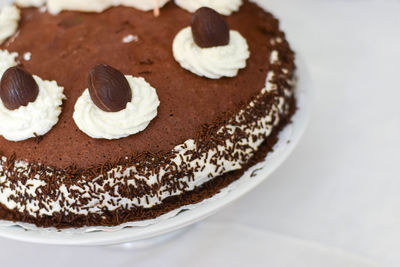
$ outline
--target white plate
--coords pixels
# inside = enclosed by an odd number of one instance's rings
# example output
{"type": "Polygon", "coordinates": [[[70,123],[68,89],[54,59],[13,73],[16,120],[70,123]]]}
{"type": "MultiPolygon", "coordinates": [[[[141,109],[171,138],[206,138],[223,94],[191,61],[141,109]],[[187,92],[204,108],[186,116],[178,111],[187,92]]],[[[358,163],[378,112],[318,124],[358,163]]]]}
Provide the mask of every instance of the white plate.
{"type": "Polygon", "coordinates": [[[163,235],[182,228],[204,219],[236,200],[253,189],[263,181],[285,161],[296,146],[304,132],[309,120],[311,105],[311,81],[306,67],[304,61],[299,60],[297,73],[299,78],[297,86],[296,93],[298,104],[298,109],[292,120],[293,122],[284,128],[279,135],[279,140],[274,148],[274,152],[269,153],[266,160],[249,169],[241,178],[223,191],[220,195],[191,206],[190,209],[180,213],[173,217],[162,220],[150,225],[146,226],[127,227],[116,231],[92,231],[86,232],[65,230],[57,231],[50,231],[42,229],[31,230],[27,230],[20,226],[0,226],[0,236],[17,240],[28,242],[47,244],[68,245],[110,245],[147,239],[154,237],[163,235]],[[256,171],[255,176],[250,175],[256,171]]]}

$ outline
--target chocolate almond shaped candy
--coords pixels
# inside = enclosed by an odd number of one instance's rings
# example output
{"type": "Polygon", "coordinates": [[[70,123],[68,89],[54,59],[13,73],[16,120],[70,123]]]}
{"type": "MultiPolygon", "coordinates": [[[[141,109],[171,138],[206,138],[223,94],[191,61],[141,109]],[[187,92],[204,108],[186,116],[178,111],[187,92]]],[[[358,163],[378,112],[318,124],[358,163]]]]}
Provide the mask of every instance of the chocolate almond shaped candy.
{"type": "Polygon", "coordinates": [[[192,18],[191,28],[194,40],[197,45],[202,48],[207,48],[220,46],[224,46],[229,44],[230,38],[229,27],[224,18],[217,12],[210,8],[202,7],[197,10],[194,14],[192,18]]]}
{"type": "Polygon", "coordinates": [[[37,84],[31,74],[25,70],[19,67],[11,67],[5,71],[1,79],[0,86],[0,97],[5,107],[10,110],[15,110],[22,106],[27,106],[31,102],[35,101],[39,93],[39,89],[37,84]]]}
{"type": "Polygon", "coordinates": [[[130,86],[127,80],[123,74],[118,70],[112,67],[105,64],[101,64],[96,66],[92,68],[89,74],[89,92],[92,100],[97,107],[104,111],[109,112],[117,112],[122,110],[126,108],[127,103],[132,100],[132,94],[130,86]]]}

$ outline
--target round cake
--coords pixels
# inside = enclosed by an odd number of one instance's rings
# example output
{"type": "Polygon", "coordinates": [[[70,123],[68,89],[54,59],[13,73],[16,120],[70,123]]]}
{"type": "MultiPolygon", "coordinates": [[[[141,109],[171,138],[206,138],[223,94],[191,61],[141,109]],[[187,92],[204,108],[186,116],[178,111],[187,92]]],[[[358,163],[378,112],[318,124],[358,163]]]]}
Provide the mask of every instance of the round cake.
{"type": "Polygon", "coordinates": [[[34,224],[41,227],[113,226],[128,222],[155,218],[172,210],[210,198],[242,175],[247,169],[263,159],[272,149],[282,128],[289,123],[296,109],[294,94],[294,55],[275,17],[255,4],[246,0],[177,0],[173,1],[139,0],[103,1],[47,0],[18,0],[16,4],[3,7],[0,12],[0,98],[0,219],[34,224]]]}

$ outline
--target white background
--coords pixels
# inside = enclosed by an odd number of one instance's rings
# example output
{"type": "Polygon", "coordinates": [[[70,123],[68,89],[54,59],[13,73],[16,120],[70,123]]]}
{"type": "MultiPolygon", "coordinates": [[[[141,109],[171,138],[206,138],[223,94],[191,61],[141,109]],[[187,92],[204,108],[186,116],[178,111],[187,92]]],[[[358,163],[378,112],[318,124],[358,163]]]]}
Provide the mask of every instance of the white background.
{"type": "Polygon", "coordinates": [[[263,0],[263,5],[272,11],[281,19],[283,28],[296,51],[305,59],[312,76],[314,91],[313,116],[306,134],[293,154],[271,177],[258,188],[223,211],[196,225],[167,242],[145,249],[125,249],[118,247],[77,248],[34,245],[0,238],[0,266],[203,266],[352,266],[400,266],[400,163],[398,151],[400,143],[400,1],[392,0],[263,0]]]}

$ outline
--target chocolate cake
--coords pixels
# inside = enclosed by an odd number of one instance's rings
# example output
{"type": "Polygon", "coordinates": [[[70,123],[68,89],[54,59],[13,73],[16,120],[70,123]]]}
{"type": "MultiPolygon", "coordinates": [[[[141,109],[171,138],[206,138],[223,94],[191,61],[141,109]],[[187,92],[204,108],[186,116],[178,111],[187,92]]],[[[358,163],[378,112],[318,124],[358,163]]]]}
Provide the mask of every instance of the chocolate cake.
{"type": "MultiPolygon", "coordinates": [[[[0,135],[0,219],[32,223],[42,227],[114,226],[127,222],[155,218],[174,209],[209,198],[240,177],[247,169],[263,159],[272,149],[282,128],[289,123],[296,108],[294,93],[294,55],[275,17],[254,3],[247,1],[220,1],[221,6],[193,10],[178,1],[159,1],[160,6],[152,6],[158,1],[142,0],[155,8],[153,12],[131,0],[120,1],[119,6],[95,6],[96,0],[89,1],[94,6],[75,7],[72,1],[50,0],[46,1],[17,1],[16,6],[6,6],[15,13],[9,23],[17,21],[17,26],[11,34],[6,34],[0,49],[7,59],[14,58],[13,64],[5,65],[0,86],[0,135]],[[24,118],[13,114],[32,114],[37,109],[42,109],[40,114],[54,114],[47,123],[39,114],[21,126],[24,118]],[[50,96],[44,97],[45,88],[50,96]]],[[[6,62],[0,53],[0,70],[6,62]]],[[[195,8],[199,0],[188,0],[195,8]]],[[[12,13],[3,9],[0,17],[12,13]]]]}

